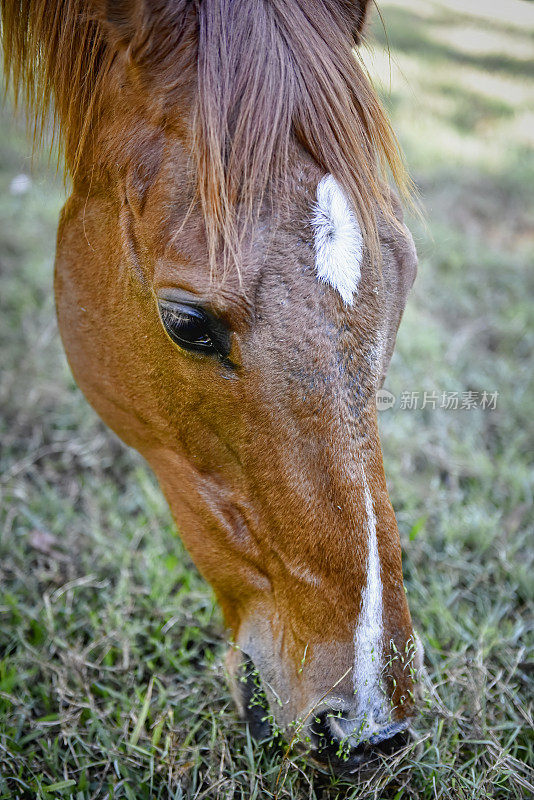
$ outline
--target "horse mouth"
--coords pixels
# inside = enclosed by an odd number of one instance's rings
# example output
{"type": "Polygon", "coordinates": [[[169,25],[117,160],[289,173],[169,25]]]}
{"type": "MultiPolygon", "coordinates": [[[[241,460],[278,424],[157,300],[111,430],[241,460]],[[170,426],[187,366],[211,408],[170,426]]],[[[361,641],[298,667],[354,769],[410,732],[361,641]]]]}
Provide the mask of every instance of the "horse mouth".
{"type": "Polygon", "coordinates": [[[316,717],[311,728],[314,748],[309,755],[319,768],[329,768],[336,776],[347,776],[354,773],[367,774],[379,771],[386,759],[395,756],[401,756],[411,747],[412,733],[409,727],[410,720],[391,723],[379,733],[375,734],[356,744],[351,743],[352,736],[341,739],[334,738],[327,720],[328,713],[324,712],[316,717]]]}

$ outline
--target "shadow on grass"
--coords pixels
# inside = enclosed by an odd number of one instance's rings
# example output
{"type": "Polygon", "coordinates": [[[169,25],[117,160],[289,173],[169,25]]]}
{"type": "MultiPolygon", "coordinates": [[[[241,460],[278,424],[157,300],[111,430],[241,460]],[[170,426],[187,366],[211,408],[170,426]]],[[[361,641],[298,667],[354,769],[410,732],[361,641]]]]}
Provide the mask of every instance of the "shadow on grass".
{"type": "MultiPolygon", "coordinates": [[[[453,126],[459,132],[465,134],[477,133],[482,128],[487,128],[505,120],[512,119],[516,112],[513,106],[499,98],[492,97],[449,83],[435,84],[435,91],[443,97],[452,99],[454,106],[452,111],[433,112],[435,116],[453,126]]],[[[404,102],[404,98],[400,92],[391,91],[386,94],[383,101],[390,115],[394,116],[397,110],[404,102]]]]}
{"type": "MultiPolygon", "coordinates": [[[[438,62],[469,66],[484,72],[496,72],[513,76],[534,77],[534,60],[530,60],[511,57],[498,53],[482,55],[469,54],[433,38],[432,31],[439,32],[439,26],[450,25],[456,20],[446,17],[438,17],[428,20],[410,11],[393,8],[388,8],[386,30],[379,20],[373,27],[373,38],[384,47],[405,52],[430,62],[438,62]]],[[[499,26],[497,30],[509,33],[509,29],[499,26]]]]}

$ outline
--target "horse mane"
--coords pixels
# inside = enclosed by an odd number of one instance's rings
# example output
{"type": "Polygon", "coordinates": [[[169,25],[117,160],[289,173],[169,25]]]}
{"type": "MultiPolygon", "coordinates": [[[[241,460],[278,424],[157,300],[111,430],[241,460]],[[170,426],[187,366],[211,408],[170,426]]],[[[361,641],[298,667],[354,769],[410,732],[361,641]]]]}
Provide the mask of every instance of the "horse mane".
{"type": "Polygon", "coordinates": [[[337,178],[356,211],[373,262],[379,263],[377,211],[397,225],[386,180],[389,173],[404,196],[409,196],[410,184],[394,133],[361,62],[353,51],[353,33],[344,0],[156,0],[85,2],[81,0],[0,0],[5,70],[16,94],[34,114],[34,141],[40,142],[46,120],[52,115],[64,146],[68,171],[76,178],[83,152],[98,121],[97,107],[106,87],[110,69],[122,49],[160,92],[172,94],[180,80],[185,38],[196,51],[186,55],[196,61],[196,84],[191,112],[192,146],[201,204],[212,262],[221,244],[234,255],[239,251],[240,232],[270,191],[283,186],[298,142],[323,170],[337,178]]]}

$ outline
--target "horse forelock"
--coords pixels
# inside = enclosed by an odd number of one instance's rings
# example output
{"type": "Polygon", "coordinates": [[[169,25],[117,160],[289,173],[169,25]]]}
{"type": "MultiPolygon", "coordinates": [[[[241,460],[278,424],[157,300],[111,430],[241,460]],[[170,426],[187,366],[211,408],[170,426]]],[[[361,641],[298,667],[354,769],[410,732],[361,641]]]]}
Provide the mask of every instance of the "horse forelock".
{"type": "MultiPolygon", "coordinates": [[[[377,211],[397,225],[384,179],[388,168],[404,194],[408,189],[408,181],[394,134],[365,71],[352,49],[353,39],[345,2],[329,0],[164,0],[153,4],[72,0],[2,0],[5,67],[18,92],[35,112],[37,140],[52,105],[60,137],[65,146],[67,167],[75,179],[88,166],[83,154],[95,142],[102,100],[109,88],[114,65],[122,57],[132,72],[143,77],[138,89],[164,97],[167,107],[188,118],[198,200],[203,213],[211,265],[222,251],[238,264],[242,240],[266,198],[275,206],[300,147],[324,170],[336,178],[355,211],[372,262],[379,263],[377,211]],[[181,108],[184,82],[193,82],[189,88],[190,108],[181,108]]],[[[134,142],[129,151],[138,160],[146,142],[134,142]]]]}

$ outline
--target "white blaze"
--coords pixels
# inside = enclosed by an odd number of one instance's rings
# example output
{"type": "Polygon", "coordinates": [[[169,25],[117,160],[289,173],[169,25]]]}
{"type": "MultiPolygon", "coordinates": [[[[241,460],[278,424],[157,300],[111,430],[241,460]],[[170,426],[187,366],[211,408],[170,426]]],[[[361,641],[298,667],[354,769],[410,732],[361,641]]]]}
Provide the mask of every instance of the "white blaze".
{"type": "Polygon", "coordinates": [[[358,222],[341,188],[332,175],[328,173],[319,183],[317,189],[317,199],[312,220],[315,238],[316,268],[319,279],[323,282],[328,283],[337,290],[346,304],[351,305],[361,277],[361,266],[363,254],[363,239],[358,222]]]}
{"type": "Polygon", "coordinates": [[[376,518],[371,494],[362,462],[362,472],[366,518],[368,555],[366,565],[366,584],[362,592],[359,618],[354,637],[355,657],[353,678],[358,718],[363,722],[361,734],[371,734],[378,723],[384,723],[384,698],[380,683],[382,664],[383,612],[382,586],[376,529],[376,518]]]}

